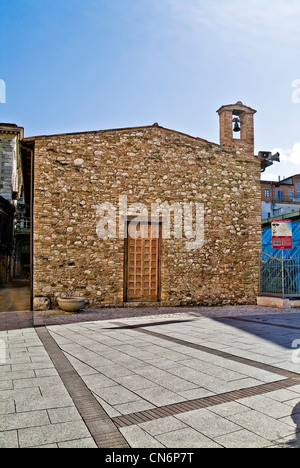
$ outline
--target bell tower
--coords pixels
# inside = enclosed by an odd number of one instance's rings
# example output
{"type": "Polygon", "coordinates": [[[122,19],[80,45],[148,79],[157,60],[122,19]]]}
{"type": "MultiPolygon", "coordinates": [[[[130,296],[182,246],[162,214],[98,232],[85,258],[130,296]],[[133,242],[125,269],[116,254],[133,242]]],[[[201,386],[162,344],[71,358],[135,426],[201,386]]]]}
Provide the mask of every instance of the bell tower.
{"type": "Polygon", "coordinates": [[[227,147],[231,147],[249,152],[254,153],[254,115],[256,110],[246,106],[239,100],[236,104],[223,106],[217,111],[220,119],[220,145],[227,147]]]}

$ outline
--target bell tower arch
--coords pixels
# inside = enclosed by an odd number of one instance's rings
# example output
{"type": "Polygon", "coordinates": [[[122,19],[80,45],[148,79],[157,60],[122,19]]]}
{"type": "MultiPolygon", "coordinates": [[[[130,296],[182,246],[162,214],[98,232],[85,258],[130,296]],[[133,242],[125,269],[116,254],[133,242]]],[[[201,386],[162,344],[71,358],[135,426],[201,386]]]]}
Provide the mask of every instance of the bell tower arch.
{"type": "Polygon", "coordinates": [[[220,145],[227,147],[233,147],[237,149],[242,149],[248,152],[254,153],[254,115],[257,111],[245,105],[239,100],[236,104],[223,106],[217,111],[220,119],[220,145]]]}

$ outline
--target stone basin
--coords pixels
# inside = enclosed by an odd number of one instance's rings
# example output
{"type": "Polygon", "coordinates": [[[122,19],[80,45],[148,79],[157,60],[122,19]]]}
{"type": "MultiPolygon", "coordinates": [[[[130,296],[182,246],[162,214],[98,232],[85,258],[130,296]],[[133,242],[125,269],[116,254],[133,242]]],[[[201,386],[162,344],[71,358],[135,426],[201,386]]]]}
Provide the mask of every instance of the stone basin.
{"type": "Polygon", "coordinates": [[[60,297],[62,298],[58,298],[58,303],[60,308],[65,311],[68,312],[77,312],[83,309],[84,309],[85,302],[85,298],[79,297],[60,297]]]}

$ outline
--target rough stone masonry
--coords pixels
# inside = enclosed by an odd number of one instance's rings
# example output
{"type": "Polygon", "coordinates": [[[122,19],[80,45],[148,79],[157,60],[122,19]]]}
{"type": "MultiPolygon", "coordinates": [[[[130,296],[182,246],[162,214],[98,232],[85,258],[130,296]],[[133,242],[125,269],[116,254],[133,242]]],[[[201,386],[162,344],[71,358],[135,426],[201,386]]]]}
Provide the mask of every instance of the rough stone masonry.
{"type": "MultiPolygon", "coordinates": [[[[144,304],[146,296],[142,294],[142,286],[136,286],[148,275],[147,250],[149,244],[135,243],[135,256],[128,267],[128,239],[119,237],[102,239],[97,234],[99,219],[98,206],[107,202],[118,209],[120,197],[126,196],[128,205],[141,203],[150,210],[152,203],[203,205],[204,241],[200,248],[186,249],[186,239],[171,234],[168,238],[159,238],[156,276],[158,291],[153,305],[171,306],[204,305],[254,304],[258,293],[258,256],[261,245],[260,236],[260,162],[253,151],[253,116],[255,111],[239,102],[233,106],[224,106],[219,110],[221,140],[220,145],[161,127],[157,123],[152,126],[34,137],[25,139],[34,143],[33,254],[33,295],[35,308],[56,307],[59,296],[84,296],[89,307],[123,306],[129,302],[127,294],[131,279],[142,296],[133,299],[138,304],[144,304]],[[232,120],[236,114],[241,121],[241,139],[235,140],[232,133],[232,120]]],[[[197,222],[194,208],[193,223],[197,222]]]]}

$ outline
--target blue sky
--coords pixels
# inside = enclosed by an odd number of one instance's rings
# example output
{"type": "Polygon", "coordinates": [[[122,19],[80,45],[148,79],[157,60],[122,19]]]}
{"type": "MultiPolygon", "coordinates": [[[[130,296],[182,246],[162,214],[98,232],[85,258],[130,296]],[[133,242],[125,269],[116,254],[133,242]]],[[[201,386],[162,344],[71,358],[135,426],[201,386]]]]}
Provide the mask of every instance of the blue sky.
{"type": "Polygon", "coordinates": [[[263,178],[287,177],[300,171],[300,4],[299,0],[70,0],[0,0],[0,79],[6,83],[6,103],[0,103],[0,122],[13,122],[25,127],[25,136],[146,125],[154,123],[219,143],[219,131],[217,110],[221,105],[235,103],[239,100],[258,111],[255,117],[256,151],[279,151],[283,160],[266,171],[263,178]]]}

